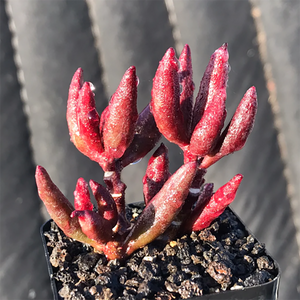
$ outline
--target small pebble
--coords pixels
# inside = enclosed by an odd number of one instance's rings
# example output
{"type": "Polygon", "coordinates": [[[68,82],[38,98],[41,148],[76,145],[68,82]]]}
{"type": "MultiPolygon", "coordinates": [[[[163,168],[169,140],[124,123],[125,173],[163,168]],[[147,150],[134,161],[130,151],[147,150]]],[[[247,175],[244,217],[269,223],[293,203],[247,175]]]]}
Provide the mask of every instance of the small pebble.
{"type": "Polygon", "coordinates": [[[176,246],[177,244],[177,242],[176,241],[172,241],[171,240],[170,245],[172,248],[176,246]]]}

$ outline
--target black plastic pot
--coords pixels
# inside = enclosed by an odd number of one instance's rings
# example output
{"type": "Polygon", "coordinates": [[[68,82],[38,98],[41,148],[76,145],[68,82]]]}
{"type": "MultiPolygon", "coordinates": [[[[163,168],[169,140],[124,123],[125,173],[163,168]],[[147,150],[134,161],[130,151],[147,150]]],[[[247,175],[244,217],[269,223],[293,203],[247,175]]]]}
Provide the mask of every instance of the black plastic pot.
{"type": "MultiPolygon", "coordinates": [[[[252,300],[278,300],[278,295],[280,276],[280,270],[277,262],[273,259],[276,269],[278,272],[276,277],[272,281],[252,287],[248,287],[241,289],[227,291],[205,295],[198,297],[191,298],[188,300],[252,300]]],[[[63,299],[59,296],[55,280],[53,276],[53,268],[50,262],[49,251],[46,238],[44,235],[45,232],[50,231],[51,221],[53,220],[49,220],[41,227],[40,231],[43,243],[48,270],[50,278],[51,286],[53,293],[53,300],[59,300],[63,299]]],[[[237,217],[239,221],[243,224],[239,218],[237,217]]],[[[246,229],[250,233],[250,232],[246,229]]]]}

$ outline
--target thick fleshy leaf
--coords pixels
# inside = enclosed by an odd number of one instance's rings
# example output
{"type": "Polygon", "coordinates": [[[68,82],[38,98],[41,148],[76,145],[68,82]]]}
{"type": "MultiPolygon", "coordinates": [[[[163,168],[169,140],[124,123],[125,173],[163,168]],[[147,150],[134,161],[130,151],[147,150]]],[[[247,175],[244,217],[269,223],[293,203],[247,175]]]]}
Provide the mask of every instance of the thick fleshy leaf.
{"type": "Polygon", "coordinates": [[[75,138],[79,135],[79,131],[77,121],[77,106],[79,94],[79,92],[83,84],[83,72],[81,68],[78,68],[73,77],[69,88],[69,92],[67,106],[67,120],[69,131],[71,141],[74,143],[76,142],[75,138]]]}
{"type": "Polygon", "coordinates": [[[169,171],[168,151],[165,145],[162,143],[158,149],[154,153],[149,160],[145,176],[143,178],[143,189],[145,205],[147,205],[152,198],[156,195],[171,175],[169,171]]]}
{"type": "Polygon", "coordinates": [[[210,152],[210,151],[215,145],[219,137],[225,121],[226,117],[226,108],[225,104],[226,98],[226,93],[225,89],[221,89],[219,94],[215,94],[213,98],[206,107],[203,115],[199,122],[196,126],[192,134],[192,135],[189,147],[189,151],[193,154],[199,156],[204,156],[210,152]]]}
{"type": "Polygon", "coordinates": [[[139,115],[136,125],[133,140],[123,155],[120,159],[121,164],[123,168],[130,164],[138,161],[144,157],[147,153],[153,149],[161,137],[161,133],[159,131],[157,127],[152,113],[148,104],[139,115]]]}
{"type": "Polygon", "coordinates": [[[199,90],[198,94],[196,98],[193,112],[192,131],[196,126],[199,122],[203,115],[205,109],[208,104],[214,99],[216,95],[220,94],[220,90],[225,90],[226,88],[228,77],[229,67],[228,60],[229,56],[227,48],[227,43],[225,43],[211,55],[210,61],[204,73],[203,77],[201,81],[199,90]]]}
{"type": "Polygon", "coordinates": [[[77,109],[77,115],[79,131],[80,138],[84,141],[83,149],[79,149],[82,153],[89,157],[92,160],[99,162],[101,153],[103,152],[101,141],[99,128],[100,118],[96,110],[95,105],[94,95],[91,89],[91,83],[85,82],[79,92],[78,102],[77,109]]]}
{"type": "Polygon", "coordinates": [[[182,112],[186,128],[185,130],[190,138],[191,124],[192,119],[193,99],[193,94],[195,87],[193,80],[192,61],[191,56],[191,52],[190,47],[186,44],[183,49],[179,58],[180,67],[179,72],[179,80],[182,90],[180,96],[180,108],[182,112]]]}
{"type": "Polygon", "coordinates": [[[58,188],[52,181],[46,170],[42,166],[37,166],[35,175],[38,192],[40,198],[45,205],[50,216],[66,235],[73,238],[79,238],[82,234],[79,224],[77,220],[73,220],[70,216],[74,209],[72,205],[68,200],[61,192],[58,188]]]}
{"type": "Polygon", "coordinates": [[[93,204],[91,203],[89,190],[88,189],[88,185],[86,181],[83,178],[79,178],[77,182],[76,188],[74,192],[74,202],[75,210],[93,210],[93,204]]]}
{"type": "Polygon", "coordinates": [[[116,204],[115,204],[114,200],[108,190],[100,184],[92,180],[91,179],[89,183],[92,190],[94,196],[97,202],[98,208],[98,214],[102,217],[108,221],[112,229],[115,226],[118,220],[118,216],[116,204]]]}
{"type": "Polygon", "coordinates": [[[70,85],[67,109],[67,121],[71,140],[79,151],[90,158],[90,159],[98,162],[100,159],[100,155],[103,150],[100,139],[99,126],[99,116],[95,108],[94,94],[91,90],[90,83],[83,83],[82,69],[79,68],[74,75],[70,85]]]}
{"type": "Polygon", "coordinates": [[[108,107],[105,111],[105,120],[101,121],[104,149],[110,158],[118,159],[122,156],[134,137],[134,130],[138,116],[137,107],[137,81],[136,70],[134,66],[131,66],[125,73],[116,91],[113,95],[111,99],[108,107]]]}
{"type": "Polygon", "coordinates": [[[236,195],[237,190],[243,178],[244,177],[239,174],[234,177],[227,183],[218,189],[212,196],[206,205],[202,209],[202,203],[200,203],[200,209],[197,208],[198,215],[195,222],[192,226],[192,231],[197,231],[205,228],[209,226],[213,220],[214,220],[223,213],[226,208],[234,199],[236,195]]]}
{"type": "Polygon", "coordinates": [[[181,229],[181,233],[191,232],[193,226],[199,215],[203,210],[206,205],[210,199],[213,193],[213,185],[212,183],[208,183],[203,186],[198,194],[197,198],[194,204],[194,209],[190,212],[188,216],[186,215],[183,221],[181,229]]]}
{"type": "Polygon", "coordinates": [[[175,52],[173,48],[170,48],[166,53],[160,62],[153,81],[152,96],[150,107],[159,130],[169,141],[177,144],[183,147],[188,144],[188,137],[185,129],[186,127],[184,121],[183,115],[180,108],[180,89],[179,85],[178,62],[175,56],[175,52]]]}
{"type": "Polygon", "coordinates": [[[78,219],[80,225],[83,233],[90,239],[100,244],[106,243],[112,239],[112,233],[111,228],[106,220],[102,218],[99,214],[93,211],[87,210],[76,210],[71,213],[71,218],[75,220],[78,219]]]}
{"type": "Polygon", "coordinates": [[[181,209],[188,194],[190,186],[193,180],[198,167],[198,162],[191,162],[184,165],[175,172],[168,180],[154,198],[150,201],[141,214],[133,228],[126,239],[125,244],[127,247],[126,253],[129,255],[137,249],[146,245],[163,233],[167,229],[181,209]]]}
{"type": "Polygon", "coordinates": [[[253,128],[258,105],[257,100],[257,96],[255,87],[250,87],[247,91],[241,101],[234,115],[229,124],[222,134],[217,143],[215,152],[210,155],[205,156],[200,167],[207,168],[220,159],[225,156],[239,150],[243,148],[250,133],[253,128]]]}

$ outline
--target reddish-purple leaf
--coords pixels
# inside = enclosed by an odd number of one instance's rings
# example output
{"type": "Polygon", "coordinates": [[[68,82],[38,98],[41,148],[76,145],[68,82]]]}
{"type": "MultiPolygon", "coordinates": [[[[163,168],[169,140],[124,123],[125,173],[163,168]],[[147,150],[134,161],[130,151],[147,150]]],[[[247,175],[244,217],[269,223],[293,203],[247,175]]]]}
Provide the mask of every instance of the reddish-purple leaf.
{"type": "Polygon", "coordinates": [[[154,153],[149,160],[145,176],[143,178],[143,189],[145,205],[147,205],[152,198],[156,195],[170,176],[169,168],[168,151],[163,142],[158,149],[154,153]]]}
{"type": "Polygon", "coordinates": [[[206,69],[200,84],[199,92],[196,98],[193,113],[193,120],[192,131],[196,126],[199,122],[204,112],[206,106],[214,99],[215,95],[220,94],[220,90],[226,90],[229,68],[228,60],[229,56],[227,48],[227,43],[225,43],[211,55],[210,61],[206,69]]]}
{"type": "Polygon", "coordinates": [[[69,131],[71,141],[75,144],[76,143],[76,139],[79,135],[79,131],[77,121],[77,107],[79,92],[83,84],[83,75],[82,77],[83,72],[81,68],[78,68],[73,77],[69,88],[69,92],[67,106],[67,120],[69,131]]]}
{"type": "Polygon", "coordinates": [[[91,90],[90,83],[83,83],[82,70],[79,68],[74,75],[70,85],[67,109],[67,119],[71,141],[73,142],[77,149],[92,160],[99,162],[100,156],[103,151],[100,138],[99,127],[99,116],[95,108],[94,94],[91,90]]]}
{"type": "Polygon", "coordinates": [[[161,137],[161,134],[158,129],[155,122],[153,115],[150,110],[149,103],[139,115],[136,125],[133,140],[123,155],[120,159],[121,164],[123,168],[130,164],[138,161],[144,157],[148,152],[152,150],[157,143],[161,137]]]}
{"type": "Polygon", "coordinates": [[[131,66],[125,73],[116,91],[111,98],[108,108],[105,110],[105,114],[103,122],[101,121],[104,149],[110,158],[118,159],[122,156],[134,137],[134,130],[138,116],[137,107],[137,81],[136,70],[134,66],[131,66]]]}
{"type": "Polygon", "coordinates": [[[205,228],[209,226],[213,220],[214,220],[223,213],[226,208],[234,199],[238,188],[243,178],[244,177],[239,174],[234,177],[227,183],[221,187],[216,191],[201,211],[202,206],[201,202],[199,212],[196,220],[192,226],[192,231],[197,231],[205,228]]]}
{"type": "Polygon", "coordinates": [[[50,216],[66,235],[74,238],[78,235],[80,235],[81,230],[79,224],[77,220],[73,220],[70,216],[74,209],[72,205],[68,200],[61,192],[58,188],[52,181],[50,177],[44,168],[40,166],[37,166],[35,176],[39,195],[41,199],[45,205],[50,216]]]}
{"type": "Polygon", "coordinates": [[[208,104],[206,107],[202,117],[199,122],[196,126],[192,134],[192,135],[189,147],[189,151],[193,154],[199,156],[204,156],[210,152],[210,151],[215,145],[223,127],[226,116],[226,108],[225,104],[226,98],[226,93],[225,89],[221,89],[219,93],[214,95],[212,100],[208,104]]]}
{"type": "Polygon", "coordinates": [[[257,110],[257,96],[255,87],[250,87],[247,91],[241,101],[234,115],[229,124],[220,137],[217,143],[217,147],[216,153],[213,153],[210,155],[205,156],[200,167],[207,168],[220,159],[225,156],[241,149],[242,149],[254,125],[255,118],[257,110]]]}
{"type": "Polygon", "coordinates": [[[84,179],[83,178],[79,178],[77,182],[76,188],[74,192],[74,205],[76,210],[93,210],[93,204],[91,203],[89,190],[88,189],[88,185],[84,179]]]}
{"type": "Polygon", "coordinates": [[[210,199],[213,193],[213,185],[212,183],[208,183],[203,186],[199,193],[193,210],[189,212],[189,215],[186,215],[184,219],[183,218],[183,222],[181,230],[182,233],[191,232],[193,226],[199,215],[203,210],[206,205],[210,199]]]}
{"type": "Polygon", "coordinates": [[[102,244],[107,242],[112,239],[112,232],[107,220],[103,219],[99,214],[93,211],[87,210],[76,210],[72,212],[71,216],[74,220],[78,219],[80,225],[83,233],[90,239],[97,242],[97,243],[102,244]]]}
{"type": "Polygon", "coordinates": [[[127,237],[125,244],[127,248],[126,252],[129,256],[135,250],[148,244],[164,232],[168,227],[180,211],[188,194],[190,186],[193,180],[198,167],[198,162],[191,162],[184,165],[175,172],[168,180],[161,189],[147,205],[139,217],[135,225],[127,237]]]}
{"type": "Polygon", "coordinates": [[[112,229],[115,226],[118,220],[118,216],[117,209],[115,202],[108,190],[100,184],[92,180],[91,179],[89,183],[95,198],[97,202],[98,208],[98,214],[102,217],[108,221],[112,229]]]}
{"type": "Polygon", "coordinates": [[[177,144],[182,147],[186,146],[188,143],[188,138],[185,128],[184,119],[180,107],[180,93],[178,69],[178,62],[175,56],[175,52],[173,48],[170,48],[166,53],[160,62],[153,81],[151,105],[151,110],[155,119],[158,129],[169,141],[177,144]]]}
{"type": "Polygon", "coordinates": [[[77,109],[77,114],[79,130],[79,134],[85,145],[84,149],[80,151],[87,156],[92,160],[99,162],[100,158],[100,155],[103,151],[101,141],[99,128],[100,118],[96,110],[95,105],[94,95],[91,89],[91,83],[85,82],[79,92],[78,102],[77,109]]]}
{"type": "Polygon", "coordinates": [[[179,72],[179,80],[182,90],[180,96],[180,108],[182,112],[186,128],[185,130],[190,138],[191,124],[192,119],[193,99],[193,94],[195,86],[194,87],[193,76],[192,65],[191,52],[190,47],[186,44],[183,49],[179,58],[180,67],[179,72]]]}

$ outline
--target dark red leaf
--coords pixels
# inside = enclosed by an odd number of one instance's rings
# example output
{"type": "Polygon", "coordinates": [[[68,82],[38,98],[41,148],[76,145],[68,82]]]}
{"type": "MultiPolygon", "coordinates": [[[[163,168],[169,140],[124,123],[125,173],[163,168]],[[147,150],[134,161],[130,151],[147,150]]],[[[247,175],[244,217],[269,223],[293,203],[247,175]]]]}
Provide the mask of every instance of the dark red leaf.
{"type": "Polygon", "coordinates": [[[90,196],[88,188],[88,184],[86,182],[83,178],[79,178],[77,182],[76,188],[74,192],[74,205],[76,210],[93,210],[93,204],[91,203],[90,196]]]}
{"type": "Polygon", "coordinates": [[[216,95],[220,94],[221,89],[226,93],[226,88],[228,77],[229,67],[228,60],[229,56],[227,48],[227,43],[225,43],[211,55],[210,61],[205,71],[202,79],[200,85],[199,91],[197,96],[195,102],[193,113],[193,117],[192,132],[196,126],[199,122],[201,118],[207,105],[214,99],[216,95]]]}
{"type": "Polygon", "coordinates": [[[197,231],[205,228],[209,226],[213,220],[214,220],[223,213],[226,208],[234,199],[238,188],[243,178],[244,177],[239,174],[234,177],[227,183],[221,187],[216,191],[201,211],[202,206],[201,202],[200,204],[199,214],[192,227],[192,231],[197,231]]]}
{"type": "Polygon", "coordinates": [[[103,122],[101,121],[104,149],[110,158],[118,159],[122,156],[134,137],[134,130],[138,116],[137,107],[137,83],[136,70],[134,66],[131,66],[125,73],[118,88],[111,98],[108,108],[105,111],[105,116],[103,122]]]}
{"type": "Polygon", "coordinates": [[[155,76],[153,80],[152,97],[150,106],[158,128],[161,133],[171,142],[175,143],[183,147],[188,144],[188,138],[184,121],[183,115],[180,108],[180,93],[178,69],[178,62],[175,56],[175,52],[173,48],[170,48],[166,53],[160,62],[155,76]]]}
{"type": "Polygon", "coordinates": [[[145,205],[147,205],[152,198],[156,195],[170,176],[169,168],[168,151],[163,142],[158,149],[154,153],[149,160],[145,176],[143,178],[143,191],[144,195],[145,205]]]}
{"type": "Polygon", "coordinates": [[[106,220],[109,221],[110,227],[113,228],[116,224],[118,220],[118,216],[116,204],[113,198],[107,189],[100,184],[92,180],[91,179],[89,183],[92,190],[98,206],[98,214],[106,220]]]}

